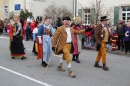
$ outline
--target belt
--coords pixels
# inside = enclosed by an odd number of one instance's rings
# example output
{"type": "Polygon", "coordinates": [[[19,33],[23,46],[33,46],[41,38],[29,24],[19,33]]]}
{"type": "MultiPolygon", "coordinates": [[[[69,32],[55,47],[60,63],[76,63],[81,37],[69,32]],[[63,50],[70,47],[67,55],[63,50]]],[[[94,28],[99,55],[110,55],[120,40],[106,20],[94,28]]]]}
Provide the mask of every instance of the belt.
{"type": "Polygon", "coordinates": [[[65,43],[67,44],[71,44],[73,42],[67,42],[69,43],[65,43]]]}

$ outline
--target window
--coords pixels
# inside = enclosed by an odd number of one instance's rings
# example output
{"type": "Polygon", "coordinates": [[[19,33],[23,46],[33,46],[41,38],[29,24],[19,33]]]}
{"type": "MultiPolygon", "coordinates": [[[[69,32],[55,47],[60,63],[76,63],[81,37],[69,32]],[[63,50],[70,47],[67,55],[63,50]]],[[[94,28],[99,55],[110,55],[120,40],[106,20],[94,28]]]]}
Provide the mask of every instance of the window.
{"type": "Polygon", "coordinates": [[[125,6],[127,7],[122,7],[122,18],[125,22],[126,23],[128,19],[129,21],[130,17],[130,6],[125,6]]]}
{"type": "Polygon", "coordinates": [[[84,20],[86,25],[89,25],[90,23],[90,9],[85,9],[84,12],[84,20]]]}

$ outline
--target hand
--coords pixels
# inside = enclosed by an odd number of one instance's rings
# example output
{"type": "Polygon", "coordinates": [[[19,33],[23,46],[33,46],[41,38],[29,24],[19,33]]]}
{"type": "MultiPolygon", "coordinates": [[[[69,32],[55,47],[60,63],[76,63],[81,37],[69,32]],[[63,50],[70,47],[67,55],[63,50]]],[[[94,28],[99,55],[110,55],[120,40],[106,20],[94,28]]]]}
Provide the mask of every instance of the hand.
{"type": "Polygon", "coordinates": [[[99,51],[101,46],[100,42],[98,45],[97,43],[97,51],[99,51]]]}

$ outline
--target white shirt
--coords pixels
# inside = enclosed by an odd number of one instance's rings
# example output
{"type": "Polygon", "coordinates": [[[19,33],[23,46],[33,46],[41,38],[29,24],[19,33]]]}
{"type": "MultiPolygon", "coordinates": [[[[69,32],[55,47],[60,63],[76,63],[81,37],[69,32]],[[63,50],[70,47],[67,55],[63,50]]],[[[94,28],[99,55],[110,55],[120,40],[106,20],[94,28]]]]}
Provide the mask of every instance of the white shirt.
{"type": "Polygon", "coordinates": [[[66,43],[68,43],[72,42],[71,33],[70,28],[64,28],[66,29],[67,37],[66,43]]]}
{"type": "Polygon", "coordinates": [[[34,34],[38,33],[38,28],[36,27],[33,31],[32,33],[36,33],[34,34]]]}

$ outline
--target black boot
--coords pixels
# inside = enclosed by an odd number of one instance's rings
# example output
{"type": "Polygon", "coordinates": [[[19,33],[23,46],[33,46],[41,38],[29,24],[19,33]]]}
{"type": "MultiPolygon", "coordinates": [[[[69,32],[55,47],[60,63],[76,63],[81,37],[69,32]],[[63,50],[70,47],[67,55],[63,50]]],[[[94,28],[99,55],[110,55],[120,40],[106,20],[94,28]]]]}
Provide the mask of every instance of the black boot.
{"type": "Polygon", "coordinates": [[[77,55],[73,55],[72,61],[76,61],[75,56],[77,55]]]}
{"type": "Polygon", "coordinates": [[[46,62],[42,61],[42,65],[43,67],[47,67],[47,66],[46,62]]]}
{"type": "Polygon", "coordinates": [[[76,57],[76,62],[79,63],[80,63],[79,58],[79,54],[77,54],[76,57]]]}
{"type": "Polygon", "coordinates": [[[105,65],[107,64],[103,64],[103,70],[108,71],[110,69],[105,65]]]}
{"type": "Polygon", "coordinates": [[[23,60],[28,58],[24,56],[20,59],[23,60]]]}
{"type": "Polygon", "coordinates": [[[103,67],[101,66],[100,66],[98,62],[95,62],[94,67],[101,68],[103,67]]]}

